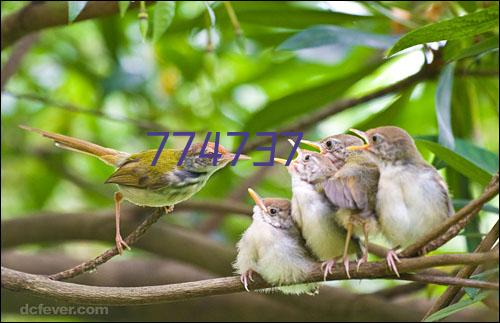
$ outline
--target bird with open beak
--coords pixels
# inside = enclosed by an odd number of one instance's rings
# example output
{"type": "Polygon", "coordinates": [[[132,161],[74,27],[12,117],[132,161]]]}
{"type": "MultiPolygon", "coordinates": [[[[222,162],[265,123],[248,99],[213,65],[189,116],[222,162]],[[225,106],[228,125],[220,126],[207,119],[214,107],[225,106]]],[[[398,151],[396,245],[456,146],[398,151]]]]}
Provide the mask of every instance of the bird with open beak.
{"type": "MultiPolygon", "coordinates": [[[[297,148],[298,155],[290,164],[287,169],[291,176],[292,180],[292,217],[297,224],[306,242],[306,245],[319,260],[323,261],[322,267],[325,279],[336,265],[336,260],[342,256],[347,237],[346,231],[339,225],[335,219],[337,208],[330,203],[324,193],[323,183],[338,170],[335,166],[326,156],[319,153],[297,148]]],[[[357,241],[352,244],[347,244],[346,254],[357,254],[359,250],[359,245],[357,241]]],[[[282,164],[286,163],[285,159],[275,158],[275,161],[282,164]]],[[[349,277],[348,266],[345,272],[349,277]]],[[[293,141],[289,140],[293,146],[293,141]]]]}
{"type": "Polygon", "coordinates": [[[349,272],[348,250],[351,234],[357,237],[364,236],[363,257],[358,260],[357,267],[368,261],[368,248],[369,236],[379,233],[379,226],[375,207],[379,176],[378,168],[363,151],[349,151],[346,147],[362,145],[363,141],[355,136],[344,134],[337,134],[325,138],[318,142],[303,140],[301,142],[318,149],[320,153],[330,159],[337,169],[334,175],[326,179],[324,183],[324,192],[329,201],[338,209],[334,216],[337,222],[345,228],[347,232],[346,243],[343,258],[346,271],[349,272]]]}
{"type": "Polygon", "coordinates": [[[240,276],[244,287],[248,291],[248,281],[253,280],[252,275],[254,271],[260,274],[265,281],[278,287],[270,290],[278,290],[286,294],[300,294],[304,293],[315,294],[318,287],[317,283],[300,284],[288,286],[280,286],[300,283],[315,269],[316,263],[305,247],[302,237],[291,216],[291,210],[290,201],[286,199],[270,198],[263,199],[253,190],[249,188],[248,192],[256,204],[253,209],[253,222],[243,235],[237,245],[238,253],[234,266],[240,276]]]}
{"type": "MultiPolygon", "coordinates": [[[[427,163],[420,154],[411,136],[403,129],[392,126],[386,126],[369,130],[365,132],[354,129],[350,129],[365,140],[366,144],[347,147],[351,151],[365,151],[376,164],[380,173],[376,203],[376,208],[382,233],[395,245],[399,247],[404,247],[416,241],[442,222],[453,213],[453,209],[446,184],[434,167],[427,163]]],[[[387,256],[387,261],[393,271],[397,274],[396,264],[399,260],[395,251],[391,250],[387,256]]]]}

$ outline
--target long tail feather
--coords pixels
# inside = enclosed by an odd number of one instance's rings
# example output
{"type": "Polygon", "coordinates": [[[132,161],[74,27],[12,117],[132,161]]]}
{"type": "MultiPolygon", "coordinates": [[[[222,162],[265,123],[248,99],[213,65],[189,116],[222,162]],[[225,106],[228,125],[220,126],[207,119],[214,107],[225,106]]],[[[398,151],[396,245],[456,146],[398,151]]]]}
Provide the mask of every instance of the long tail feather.
{"type": "Polygon", "coordinates": [[[130,154],[112,149],[100,146],[96,144],[79,139],[55,133],[53,133],[39,129],[23,125],[19,125],[19,127],[25,130],[38,133],[45,137],[52,139],[54,141],[55,145],[61,148],[78,152],[87,154],[98,158],[107,164],[114,166],[119,166],[124,160],[130,156],[130,154]]]}

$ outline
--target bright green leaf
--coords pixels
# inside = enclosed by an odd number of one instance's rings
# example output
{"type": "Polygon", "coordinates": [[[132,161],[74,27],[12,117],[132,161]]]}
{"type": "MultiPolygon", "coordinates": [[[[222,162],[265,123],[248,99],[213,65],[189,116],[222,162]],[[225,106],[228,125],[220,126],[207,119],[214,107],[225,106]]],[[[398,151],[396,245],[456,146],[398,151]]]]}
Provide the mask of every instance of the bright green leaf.
{"type": "Polygon", "coordinates": [[[158,41],[168,28],[172,22],[175,12],[175,1],[159,1],[155,6],[153,25],[153,41],[158,41]]]}
{"type": "Polygon", "coordinates": [[[118,1],[119,7],[120,15],[122,18],[125,14],[130,5],[131,1],[118,1]]]}
{"type": "Polygon", "coordinates": [[[380,49],[386,49],[393,45],[397,39],[397,37],[385,35],[370,33],[352,29],[329,25],[316,25],[318,26],[313,26],[294,35],[278,46],[277,50],[290,50],[290,51],[308,48],[318,47],[337,44],[351,46],[362,46],[380,49]]]}
{"type": "Polygon", "coordinates": [[[68,1],[68,22],[70,23],[74,21],[79,15],[83,10],[88,2],[89,1],[68,1]]]}
{"type": "Polygon", "coordinates": [[[496,35],[480,42],[472,46],[466,48],[460,51],[453,56],[449,60],[451,61],[458,60],[474,56],[477,56],[494,50],[498,50],[499,46],[499,37],[500,36],[496,35]]]}
{"type": "MultiPolygon", "coordinates": [[[[497,266],[496,268],[482,272],[478,274],[472,276],[469,278],[476,280],[485,281],[486,279],[484,278],[488,278],[492,276],[496,276],[498,277],[499,268],[497,266]]],[[[477,288],[465,287],[464,290],[467,294],[472,299],[476,298],[481,291],[481,289],[477,288]]]]}
{"type": "Polygon", "coordinates": [[[453,85],[454,65],[453,63],[447,65],[443,70],[440,75],[436,92],[435,103],[435,108],[439,132],[438,139],[439,143],[449,148],[453,149],[454,145],[454,139],[451,122],[451,100],[453,85]]]}
{"type": "Polygon", "coordinates": [[[434,313],[425,319],[424,322],[433,322],[447,317],[454,313],[458,312],[471,305],[481,301],[486,298],[489,294],[488,292],[484,292],[471,299],[466,299],[458,302],[442,309],[434,313]]]}
{"type": "Polygon", "coordinates": [[[448,165],[465,176],[474,181],[478,182],[483,185],[488,184],[490,180],[492,175],[487,171],[483,169],[470,160],[463,156],[435,142],[427,140],[419,139],[415,139],[417,144],[424,147],[429,150],[448,165]]]}
{"type": "Polygon", "coordinates": [[[463,16],[450,19],[427,25],[412,31],[403,36],[389,51],[388,57],[404,49],[420,44],[444,40],[452,40],[476,35],[493,29],[498,26],[499,8],[498,4],[489,8],[463,16]]]}

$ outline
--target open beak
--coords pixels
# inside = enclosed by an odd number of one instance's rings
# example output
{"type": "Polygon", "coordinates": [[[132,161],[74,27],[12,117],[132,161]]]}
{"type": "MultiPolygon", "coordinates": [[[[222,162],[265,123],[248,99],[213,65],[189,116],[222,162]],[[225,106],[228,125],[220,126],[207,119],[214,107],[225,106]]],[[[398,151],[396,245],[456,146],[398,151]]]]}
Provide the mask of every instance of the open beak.
{"type": "Polygon", "coordinates": [[[350,146],[346,148],[348,151],[367,150],[370,146],[368,137],[366,133],[362,131],[355,129],[351,128],[349,130],[357,135],[365,141],[365,144],[360,146],[350,146]]]}
{"type": "Polygon", "coordinates": [[[322,153],[323,153],[323,150],[321,146],[318,142],[308,141],[310,140],[303,140],[305,139],[301,140],[301,143],[303,143],[309,146],[313,147],[317,149],[322,153]]]}
{"type": "Polygon", "coordinates": [[[286,159],[278,158],[274,158],[274,161],[280,164],[285,165],[286,165],[287,160],[286,159]]]}
{"type": "Polygon", "coordinates": [[[250,196],[259,207],[265,212],[267,212],[266,206],[264,205],[263,201],[260,197],[253,189],[249,188],[248,187],[248,192],[250,196]]]}
{"type": "MultiPolygon", "coordinates": [[[[240,160],[249,160],[252,158],[249,156],[244,154],[240,154],[238,158],[240,160]]],[[[234,157],[234,154],[233,155],[234,157]]]]}
{"type": "MultiPolygon", "coordinates": [[[[302,155],[302,151],[299,146],[298,148],[297,146],[297,150],[296,150],[299,156],[302,155]]],[[[291,140],[293,139],[288,139],[288,142],[293,146],[291,147],[295,146],[295,141],[291,140]]]]}

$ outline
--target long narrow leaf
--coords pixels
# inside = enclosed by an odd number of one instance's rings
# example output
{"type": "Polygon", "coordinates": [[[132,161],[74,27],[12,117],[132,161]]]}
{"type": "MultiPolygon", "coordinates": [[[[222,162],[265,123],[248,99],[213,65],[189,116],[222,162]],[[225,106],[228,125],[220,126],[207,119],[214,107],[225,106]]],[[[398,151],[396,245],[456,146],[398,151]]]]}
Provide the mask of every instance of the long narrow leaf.
{"type": "Polygon", "coordinates": [[[172,22],[175,12],[175,1],[159,1],[155,6],[153,25],[153,41],[158,41],[168,28],[172,22]]]}
{"type": "Polygon", "coordinates": [[[68,22],[70,23],[74,21],[84,9],[88,2],[89,1],[68,1],[68,22]]]}
{"type": "Polygon", "coordinates": [[[436,89],[435,108],[439,132],[438,139],[439,143],[451,149],[454,149],[454,137],[452,132],[451,117],[451,102],[453,83],[454,68],[455,64],[451,63],[446,66],[441,73],[438,82],[437,91],[436,89]]]}

